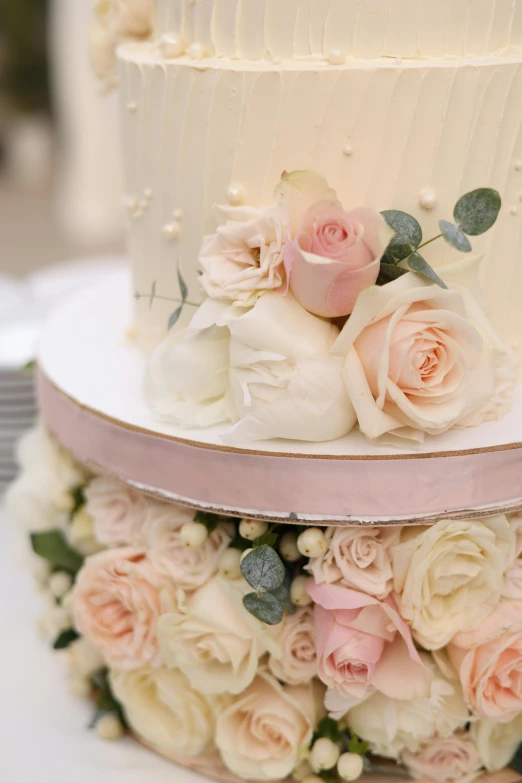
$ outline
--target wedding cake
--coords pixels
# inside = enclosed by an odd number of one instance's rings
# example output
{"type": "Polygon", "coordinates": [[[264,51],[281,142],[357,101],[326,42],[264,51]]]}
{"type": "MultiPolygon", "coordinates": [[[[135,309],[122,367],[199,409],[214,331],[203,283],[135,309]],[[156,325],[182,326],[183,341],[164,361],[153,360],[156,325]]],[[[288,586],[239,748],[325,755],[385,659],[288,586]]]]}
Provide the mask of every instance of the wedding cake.
{"type": "Polygon", "coordinates": [[[517,751],[522,742],[522,396],[518,387],[522,288],[522,0],[98,0],[90,47],[101,82],[120,91],[131,273],[121,272],[56,309],[43,335],[39,363],[40,427],[20,446],[21,475],[9,493],[11,515],[30,531],[35,574],[49,601],[41,627],[67,661],[71,692],[96,701],[95,727],[108,740],[128,731],[152,750],[217,780],[342,783],[369,773],[452,783],[498,774],[505,783],[517,781],[517,751]]]}

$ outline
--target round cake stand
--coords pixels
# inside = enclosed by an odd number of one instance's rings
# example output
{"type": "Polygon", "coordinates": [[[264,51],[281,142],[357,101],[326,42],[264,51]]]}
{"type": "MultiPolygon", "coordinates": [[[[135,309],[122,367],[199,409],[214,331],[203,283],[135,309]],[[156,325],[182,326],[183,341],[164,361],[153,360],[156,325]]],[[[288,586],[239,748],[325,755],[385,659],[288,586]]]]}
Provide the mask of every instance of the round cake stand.
{"type": "Polygon", "coordinates": [[[295,523],[350,524],[412,524],[448,518],[471,518],[522,509],[522,394],[518,391],[513,410],[500,421],[427,438],[423,445],[411,451],[371,444],[358,431],[334,442],[312,444],[279,440],[246,443],[232,449],[224,444],[227,427],[189,431],[155,420],[141,392],[147,359],[132,339],[130,274],[120,270],[104,282],[73,297],[54,312],[43,333],[39,359],[39,395],[41,411],[50,430],[80,461],[157,497],[224,514],[295,523]]]}

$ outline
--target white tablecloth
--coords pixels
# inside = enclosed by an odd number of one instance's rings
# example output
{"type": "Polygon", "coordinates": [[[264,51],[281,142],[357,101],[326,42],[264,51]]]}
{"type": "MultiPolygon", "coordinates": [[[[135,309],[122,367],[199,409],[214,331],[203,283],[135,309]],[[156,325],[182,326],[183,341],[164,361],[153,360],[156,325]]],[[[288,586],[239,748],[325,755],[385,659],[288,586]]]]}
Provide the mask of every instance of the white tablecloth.
{"type": "Polygon", "coordinates": [[[41,606],[28,574],[20,570],[16,538],[0,510],[0,783],[207,783],[201,777],[172,765],[142,748],[130,739],[111,744],[100,740],[86,728],[93,713],[89,704],[72,699],[67,692],[62,664],[37,634],[35,619],[41,606]]]}

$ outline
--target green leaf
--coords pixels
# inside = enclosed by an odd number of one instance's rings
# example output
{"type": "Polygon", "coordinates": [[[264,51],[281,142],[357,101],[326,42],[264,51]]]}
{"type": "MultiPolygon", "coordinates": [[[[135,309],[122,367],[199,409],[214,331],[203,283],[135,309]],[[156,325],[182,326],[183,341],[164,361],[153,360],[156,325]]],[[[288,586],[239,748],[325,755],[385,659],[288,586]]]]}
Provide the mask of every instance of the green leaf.
{"type": "Polygon", "coordinates": [[[510,767],[522,775],[522,745],[520,745],[515,755],[511,761],[509,765],[510,767]]]}
{"type": "Polygon", "coordinates": [[[73,506],[70,517],[71,518],[85,505],[86,501],[84,489],[84,485],[80,485],[72,492],[73,500],[73,506]]]}
{"type": "Polygon", "coordinates": [[[457,203],[454,212],[454,219],[464,233],[468,235],[474,236],[482,234],[489,230],[494,224],[498,217],[502,203],[500,195],[496,190],[485,188],[479,188],[461,197],[457,203]]]}
{"type": "Polygon", "coordinates": [[[151,287],[151,291],[149,299],[149,309],[153,309],[152,308],[156,295],[156,288],[157,284],[154,280],[151,287]]]}
{"type": "MultiPolygon", "coordinates": [[[[260,620],[268,625],[278,625],[283,620],[283,607],[276,597],[266,591],[260,594],[254,593],[247,594],[243,599],[243,603],[248,612],[260,620]]],[[[249,558],[247,557],[243,562],[249,558]]]]}
{"type": "Polygon", "coordinates": [[[91,678],[92,687],[96,694],[96,712],[90,725],[92,729],[101,715],[111,713],[117,715],[124,726],[127,727],[127,724],[122,706],[114,696],[111,688],[107,669],[101,669],[94,674],[91,678]]]}
{"type": "Polygon", "coordinates": [[[348,748],[349,752],[363,756],[365,756],[368,752],[369,747],[369,743],[360,739],[356,735],[352,735],[349,742],[348,748]]]}
{"type": "Polygon", "coordinates": [[[285,568],[281,559],[277,553],[270,546],[263,545],[255,549],[244,558],[241,564],[241,571],[248,584],[256,590],[264,589],[269,591],[278,589],[283,583],[285,576],[285,568]]]}
{"type": "Polygon", "coordinates": [[[188,288],[186,283],[182,275],[180,267],[178,265],[177,275],[178,273],[178,280],[181,296],[183,303],[185,302],[188,296],[188,288]]]}
{"type": "Polygon", "coordinates": [[[244,538],[238,534],[230,543],[229,547],[236,549],[242,552],[246,551],[252,547],[251,542],[244,538]]]}
{"type": "Polygon", "coordinates": [[[35,359],[28,361],[22,368],[21,372],[25,374],[29,374],[29,375],[33,374],[37,367],[37,363],[35,359]]]}
{"type": "Polygon", "coordinates": [[[207,529],[210,535],[215,530],[222,520],[222,518],[217,514],[209,512],[198,511],[195,517],[194,521],[203,524],[207,529]]]}
{"type": "Polygon", "coordinates": [[[394,281],[403,275],[408,273],[408,270],[403,268],[386,263],[381,263],[379,275],[376,282],[377,286],[382,286],[394,281]]]}
{"type": "Polygon", "coordinates": [[[284,610],[289,614],[295,614],[296,610],[296,606],[292,602],[290,598],[290,588],[292,580],[291,574],[286,570],[285,578],[280,587],[269,592],[280,602],[284,610]]]}
{"type": "Polygon", "coordinates": [[[442,288],[446,289],[448,287],[419,253],[413,253],[407,260],[408,265],[411,270],[429,279],[434,282],[442,288]]]}
{"type": "Polygon", "coordinates": [[[76,575],[83,565],[83,557],[70,547],[63,533],[58,530],[36,533],[31,533],[31,542],[33,550],[36,554],[48,561],[54,568],[66,571],[72,576],[76,575]]]}
{"type": "Polygon", "coordinates": [[[182,313],[183,309],[183,304],[181,304],[171,315],[169,318],[167,327],[169,332],[173,328],[178,321],[182,313]]]}
{"type": "Polygon", "coordinates": [[[55,641],[53,645],[53,650],[62,650],[67,648],[75,641],[80,638],[80,637],[76,630],[71,628],[66,630],[59,634],[55,641]]]}
{"type": "Polygon", "coordinates": [[[445,220],[439,221],[439,226],[442,234],[447,243],[461,252],[467,253],[472,251],[472,246],[467,237],[459,227],[445,220]]]}
{"type": "Polygon", "coordinates": [[[261,546],[265,545],[273,548],[277,542],[278,538],[278,533],[266,533],[258,538],[254,543],[254,548],[258,548],[261,546]]]}
{"type": "Polygon", "coordinates": [[[331,717],[325,716],[319,722],[316,732],[317,738],[327,738],[336,743],[340,741],[343,735],[343,733],[339,727],[338,722],[331,717]]]}
{"type": "Polygon", "coordinates": [[[395,237],[391,240],[386,253],[390,255],[397,261],[406,259],[421,244],[423,235],[421,226],[417,220],[412,216],[402,211],[390,210],[386,210],[381,213],[389,225],[396,233],[395,237]]]}

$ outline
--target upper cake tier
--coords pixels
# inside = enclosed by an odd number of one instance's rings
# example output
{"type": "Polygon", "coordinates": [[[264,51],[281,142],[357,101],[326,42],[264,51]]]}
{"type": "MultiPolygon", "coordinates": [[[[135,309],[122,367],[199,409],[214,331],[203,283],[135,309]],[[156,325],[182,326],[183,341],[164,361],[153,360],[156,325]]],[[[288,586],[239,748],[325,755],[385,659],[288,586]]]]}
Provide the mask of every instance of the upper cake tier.
{"type": "Polygon", "coordinates": [[[518,50],[522,47],[522,0],[157,0],[155,31],[157,35],[173,31],[183,34],[187,43],[199,42],[211,55],[254,60],[269,58],[291,59],[328,56],[331,50],[339,49],[348,57],[370,59],[379,57],[434,58],[473,56],[518,50]]]}

